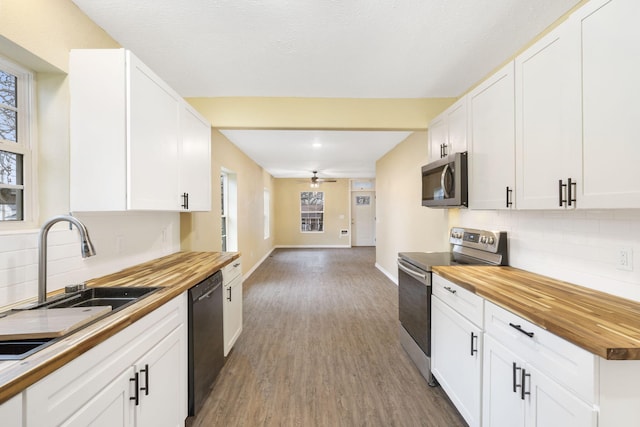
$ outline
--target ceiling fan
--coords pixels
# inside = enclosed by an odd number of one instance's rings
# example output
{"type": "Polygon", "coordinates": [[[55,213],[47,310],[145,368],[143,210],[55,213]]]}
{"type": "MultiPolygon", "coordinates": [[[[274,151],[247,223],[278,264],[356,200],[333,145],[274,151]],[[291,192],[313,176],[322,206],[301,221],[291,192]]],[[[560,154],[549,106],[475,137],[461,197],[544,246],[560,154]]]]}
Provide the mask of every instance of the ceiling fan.
{"type": "Polygon", "coordinates": [[[309,182],[311,187],[314,188],[318,188],[321,182],[322,183],[330,183],[337,182],[337,180],[335,179],[319,178],[317,175],[318,171],[313,170],[313,176],[308,180],[310,181],[301,181],[304,182],[309,182]]]}

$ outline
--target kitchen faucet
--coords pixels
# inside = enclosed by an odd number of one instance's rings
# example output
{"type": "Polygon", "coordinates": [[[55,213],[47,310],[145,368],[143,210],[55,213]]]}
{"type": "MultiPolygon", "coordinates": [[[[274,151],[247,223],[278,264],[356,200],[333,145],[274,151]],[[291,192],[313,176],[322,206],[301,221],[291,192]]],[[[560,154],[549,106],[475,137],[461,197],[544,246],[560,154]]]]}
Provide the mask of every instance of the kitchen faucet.
{"type": "Polygon", "coordinates": [[[43,224],[39,234],[39,250],[38,273],[38,304],[46,302],[47,286],[46,288],[47,274],[47,236],[50,229],[56,222],[66,221],[76,226],[80,234],[81,240],[81,254],[83,258],[87,258],[96,254],[95,250],[91,241],[87,230],[84,224],[76,218],[70,215],[61,215],[52,218],[43,224]]]}

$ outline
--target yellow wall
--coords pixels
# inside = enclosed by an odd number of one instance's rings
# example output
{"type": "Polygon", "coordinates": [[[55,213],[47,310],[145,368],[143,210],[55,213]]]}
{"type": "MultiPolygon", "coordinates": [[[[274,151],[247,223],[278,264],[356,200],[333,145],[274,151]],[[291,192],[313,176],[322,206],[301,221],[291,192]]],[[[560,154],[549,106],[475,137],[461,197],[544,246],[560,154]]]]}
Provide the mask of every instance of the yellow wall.
{"type": "Polygon", "coordinates": [[[421,166],[427,163],[427,132],[413,132],[409,137],[376,162],[376,231],[377,235],[376,254],[376,263],[393,277],[397,277],[396,257],[399,251],[445,251],[449,249],[445,236],[448,225],[448,211],[444,209],[432,209],[421,206],[421,166]]]}
{"type": "Polygon", "coordinates": [[[275,179],[275,220],[276,246],[350,246],[350,235],[340,236],[340,229],[350,229],[350,215],[349,206],[350,202],[349,179],[339,179],[334,183],[327,183],[321,184],[320,188],[313,191],[323,191],[325,200],[325,214],[324,223],[325,231],[321,233],[304,233],[300,231],[300,192],[312,190],[307,182],[300,182],[296,179],[275,179]]]}
{"type": "Polygon", "coordinates": [[[69,50],[73,48],[111,48],[119,46],[112,38],[78,9],[76,5],[69,0],[0,0],[0,34],[7,39],[62,71],[68,70],[68,60],[69,50]]]}
{"type": "Polygon", "coordinates": [[[411,99],[351,99],[329,98],[282,98],[239,97],[235,98],[189,98],[188,101],[211,122],[214,128],[288,129],[340,129],[363,130],[425,130],[430,120],[453,103],[455,98],[411,99]]]}
{"type": "Polygon", "coordinates": [[[42,219],[69,211],[69,93],[67,76],[63,71],[68,69],[69,50],[75,48],[117,48],[118,44],[79,10],[70,0],[0,0],[0,54],[36,71],[37,153],[39,215],[35,219],[33,226],[38,226],[42,219]]]}
{"type": "Polygon", "coordinates": [[[212,129],[212,210],[208,212],[186,213],[181,214],[181,246],[183,250],[214,251],[221,251],[221,205],[220,174],[223,168],[237,174],[238,216],[237,220],[238,238],[238,250],[242,253],[243,271],[246,272],[255,266],[273,248],[274,230],[274,191],[273,178],[218,131],[212,129]],[[263,201],[265,188],[269,189],[271,200],[271,230],[269,240],[264,238],[263,201]]]}

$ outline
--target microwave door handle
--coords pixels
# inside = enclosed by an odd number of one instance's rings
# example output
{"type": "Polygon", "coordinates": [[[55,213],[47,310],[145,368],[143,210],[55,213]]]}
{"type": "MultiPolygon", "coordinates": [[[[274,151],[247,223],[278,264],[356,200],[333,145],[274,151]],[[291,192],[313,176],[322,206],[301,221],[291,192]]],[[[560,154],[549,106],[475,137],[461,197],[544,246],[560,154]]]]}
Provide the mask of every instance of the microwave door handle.
{"type": "Polygon", "coordinates": [[[449,198],[450,196],[448,189],[447,189],[445,184],[446,178],[447,173],[450,168],[450,164],[446,164],[443,169],[442,173],[441,174],[440,181],[441,187],[446,198],[449,198]]]}

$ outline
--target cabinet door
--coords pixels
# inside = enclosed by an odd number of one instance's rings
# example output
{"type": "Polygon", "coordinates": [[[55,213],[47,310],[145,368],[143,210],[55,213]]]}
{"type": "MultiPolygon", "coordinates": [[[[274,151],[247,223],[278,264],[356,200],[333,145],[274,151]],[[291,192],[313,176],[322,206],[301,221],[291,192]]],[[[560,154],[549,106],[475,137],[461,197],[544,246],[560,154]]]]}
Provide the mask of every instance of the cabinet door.
{"type": "MultiPolygon", "coordinates": [[[[514,206],[507,203],[507,188],[513,191],[515,182],[514,159],[514,76],[513,63],[511,62],[497,73],[484,82],[469,95],[470,123],[469,186],[469,207],[473,209],[506,209],[514,206]]],[[[511,201],[514,195],[510,193],[511,201]]]]}
{"type": "Polygon", "coordinates": [[[134,383],[130,380],[135,377],[133,368],[129,368],[118,376],[95,396],[75,412],[70,418],[59,425],[71,427],[81,427],[85,426],[100,427],[125,427],[133,425],[133,408],[135,404],[130,398],[134,396],[134,383]]]}
{"type": "Polygon", "coordinates": [[[183,426],[187,416],[186,361],[184,350],[186,346],[185,325],[180,325],[145,355],[135,364],[135,368],[139,375],[139,404],[136,408],[136,426],[183,426]]]}
{"type": "Polygon", "coordinates": [[[550,426],[567,427],[597,427],[597,417],[594,409],[561,386],[530,366],[526,367],[526,376],[525,391],[530,394],[525,396],[526,414],[526,427],[546,427],[550,426]]]}
{"type": "Polygon", "coordinates": [[[225,290],[223,311],[224,339],[225,344],[224,355],[226,357],[237,340],[242,330],[242,276],[236,276],[229,285],[225,285],[225,290]]]}
{"type": "Polygon", "coordinates": [[[525,407],[524,402],[521,398],[521,371],[524,367],[524,361],[518,358],[510,351],[486,333],[484,337],[483,374],[483,389],[482,418],[484,427],[515,427],[524,426],[525,420],[525,407]]]}
{"type": "Polygon", "coordinates": [[[181,130],[180,159],[180,192],[188,194],[188,211],[211,211],[211,131],[210,124],[205,120],[189,106],[183,105],[181,109],[181,116],[180,120],[181,130]]]}
{"type": "Polygon", "coordinates": [[[0,420],[2,420],[2,425],[6,427],[23,427],[23,403],[22,394],[18,394],[0,405],[0,420]]]}
{"type": "Polygon", "coordinates": [[[181,201],[179,185],[179,116],[180,98],[148,68],[128,51],[127,83],[128,99],[127,146],[127,172],[128,178],[127,205],[130,210],[180,210],[181,201]]]}
{"type": "Polygon", "coordinates": [[[462,98],[445,111],[447,126],[447,142],[446,155],[450,155],[459,152],[467,151],[468,110],[467,105],[468,98],[466,96],[462,98]]]}
{"type": "Polygon", "coordinates": [[[448,131],[446,123],[446,116],[443,113],[435,118],[430,122],[428,127],[429,147],[429,163],[443,157],[444,151],[444,147],[447,143],[447,133],[448,131]]]}
{"type": "Polygon", "coordinates": [[[449,397],[463,417],[470,426],[481,426],[481,404],[482,346],[482,331],[435,296],[432,299],[432,372],[449,397]]]}
{"type": "Polygon", "coordinates": [[[567,23],[558,27],[515,59],[516,159],[517,181],[516,185],[517,207],[521,209],[555,209],[567,207],[559,202],[559,179],[566,183],[569,177],[581,187],[580,166],[581,123],[580,106],[580,65],[579,50],[576,44],[576,35],[567,23]]]}
{"type": "Polygon", "coordinates": [[[640,121],[640,60],[640,27],[637,20],[640,15],[640,2],[633,0],[597,0],[589,3],[576,13],[576,33],[581,34],[582,76],[582,108],[583,122],[582,183],[578,183],[578,207],[591,208],[640,208],[640,169],[637,164],[640,157],[640,146],[637,128],[640,121]]]}

